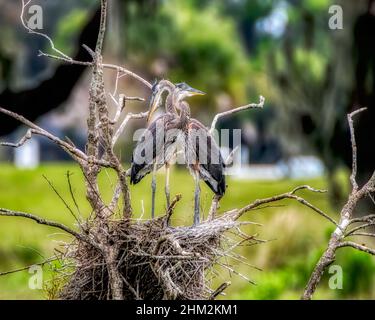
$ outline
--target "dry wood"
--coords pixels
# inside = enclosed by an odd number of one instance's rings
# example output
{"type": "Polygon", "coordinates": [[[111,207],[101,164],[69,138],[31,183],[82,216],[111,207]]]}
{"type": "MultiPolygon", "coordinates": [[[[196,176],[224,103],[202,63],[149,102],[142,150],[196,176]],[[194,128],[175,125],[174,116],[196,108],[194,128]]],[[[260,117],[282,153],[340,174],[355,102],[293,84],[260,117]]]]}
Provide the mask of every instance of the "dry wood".
{"type": "Polygon", "coordinates": [[[357,163],[357,149],[355,137],[355,132],[353,122],[353,117],[357,114],[365,110],[367,108],[361,108],[351,113],[347,116],[350,132],[352,151],[352,171],[350,177],[350,181],[352,186],[352,190],[346,203],[340,213],[340,221],[336,229],[332,234],[327,247],[317,263],[312,273],[301,298],[305,300],[311,299],[327,267],[335,261],[335,256],[337,249],[349,246],[358,250],[373,254],[375,250],[349,241],[344,241],[345,237],[352,235],[355,235],[355,232],[368,226],[373,225],[372,221],[373,215],[360,218],[353,218],[354,211],[359,201],[373,190],[375,185],[375,172],[363,187],[359,188],[356,181],[357,163]],[[363,224],[348,231],[348,228],[354,223],[365,222],[368,221],[368,223],[363,224]]]}
{"type": "MultiPolygon", "coordinates": [[[[87,145],[84,151],[77,149],[70,140],[64,141],[16,113],[0,108],[0,112],[16,119],[28,127],[26,134],[16,143],[2,141],[1,145],[16,148],[21,146],[35,135],[44,136],[67,152],[80,165],[86,185],[86,194],[92,213],[88,219],[84,220],[79,209],[68,174],[69,190],[78,214],[74,214],[71,208],[63,202],[79,222],[77,231],[57,222],[47,220],[31,214],[0,208],[0,216],[20,217],[32,220],[40,224],[57,228],[73,236],[75,241],[65,244],[64,258],[67,267],[73,265],[72,270],[60,274],[64,284],[58,293],[61,299],[213,299],[223,292],[231,283],[225,282],[215,290],[210,289],[211,281],[218,273],[213,266],[218,266],[253,283],[246,275],[241,274],[226,262],[226,257],[247,263],[244,258],[232,251],[239,245],[251,245],[266,242],[241,230],[242,226],[251,223],[238,220],[247,212],[260,209],[273,203],[286,199],[297,201],[336,226],[328,246],[313,272],[302,298],[307,299],[311,298],[327,266],[334,261],[335,252],[338,248],[349,247],[373,254],[375,250],[351,241],[341,241],[347,236],[374,236],[368,232],[356,232],[375,223],[374,215],[353,219],[352,214],[358,201],[375,189],[375,174],[360,190],[356,182],[357,155],[352,117],[363,109],[356,111],[348,116],[353,152],[353,168],[351,176],[352,192],[338,222],[297,194],[301,191],[324,192],[305,185],[299,186],[288,192],[263,199],[258,199],[242,208],[231,210],[218,214],[220,197],[213,197],[207,220],[195,227],[169,227],[170,218],[181,196],[177,195],[162,217],[152,220],[134,220],[127,178],[130,170],[125,169],[113,149],[130,120],[147,118],[148,111],[137,113],[127,113],[120,124],[120,119],[127,100],[145,101],[139,97],[128,97],[124,94],[118,94],[118,81],[126,74],[150,89],[152,85],[140,76],[124,67],[104,63],[102,55],[105,36],[107,13],[107,0],[101,0],[101,17],[99,33],[95,50],[85,47],[92,57],[92,61],[76,61],[56,48],[51,38],[44,34],[29,29],[23,19],[25,10],[31,1],[22,0],[21,21],[28,32],[41,36],[48,40],[52,50],[56,55],[40,52],[41,56],[57,59],[65,63],[89,66],[92,73],[89,96],[89,115],[87,121],[87,145]],[[116,171],[117,181],[110,203],[106,204],[99,189],[97,178],[103,167],[116,171]],[[111,120],[103,79],[104,69],[116,70],[115,88],[109,95],[116,106],[116,113],[111,120]],[[122,199],[122,217],[117,219],[113,216],[115,210],[122,199]],[[348,231],[348,225],[361,223],[348,231]]],[[[219,119],[250,108],[263,108],[265,100],[261,95],[258,103],[253,103],[218,114],[213,119],[210,130],[214,130],[219,119]]],[[[227,160],[233,158],[234,150],[227,160]]]]}

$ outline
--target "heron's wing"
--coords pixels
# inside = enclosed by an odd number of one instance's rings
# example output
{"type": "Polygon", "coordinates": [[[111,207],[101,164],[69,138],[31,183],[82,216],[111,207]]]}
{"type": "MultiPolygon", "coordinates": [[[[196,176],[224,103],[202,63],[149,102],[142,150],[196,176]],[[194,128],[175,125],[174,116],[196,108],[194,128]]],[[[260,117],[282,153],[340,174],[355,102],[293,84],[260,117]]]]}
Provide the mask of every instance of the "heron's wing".
{"type": "Polygon", "coordinates": [[[173,120],[173,115],[169,114],[163,114],[153,121],[140,137],[133,152],[131,170],[131,183],[135,184],[139,182],[142,178],[153,170],[154,163],[156,163],[158,170],[165,162],[165,155],[164,153],[168,145],[166,139],[165,131],[167,124],[173,120]]]}
{"type": "Polygon", "coordinates": [[[225,165],[219,148],[213,137],[205,126],[195,119],[191,119],[189,126],[187,153],[187,160],[190,167],[196,165],[199,170],[200,176],[212,190],[215,194],[222,195],[225,193],[226,185],[225,180],[224,169],[225,165]]]}

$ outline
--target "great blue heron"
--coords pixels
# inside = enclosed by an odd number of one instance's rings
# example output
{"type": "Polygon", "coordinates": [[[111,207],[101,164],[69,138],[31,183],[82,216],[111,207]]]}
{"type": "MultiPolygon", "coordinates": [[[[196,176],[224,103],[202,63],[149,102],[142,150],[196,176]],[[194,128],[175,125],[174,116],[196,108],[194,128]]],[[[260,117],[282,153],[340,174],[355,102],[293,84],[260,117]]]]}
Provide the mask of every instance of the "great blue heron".
{"type": "MultiPolygon", "coordinates": [[[[190,96],[204,94],[202,91],[195,89],[184,83],[179,83],[173,88],[170,83],[164,81],[158,85],[157,89],[159,92],[154,95],[155,99],[151,99],[149,118],[155,111],[160,106],[159,99],[164,90],[169,91],[166,108],[171,110],[173,120],[169,121],[165,126],[166,131],[176,129],[183,134],[183,138],[186,163],[195,180],[194,215],[194,225],[199,224],[200,210],[200,188],[199,183],[200,179],[204,180],[214,193],[221,196],[225,193],[226,186],[225,182],[224,169],[225,166],[218,146],[207,128],[197,120],[190,118],[190,109],[188,103],[182,100],[190,96]],[[180,113],[178,117],[177,113],[178,109],[180,113]]],[[[152,140],[157,140],[157,135],[156,131],[150,131],[155,133],[152,140]]],[[[169,148],[168,138],[165,142],[166,148],[169,148]]],[[[157,119],[155,122],[162,117],[169,117],[165,114],[157,119]]],[[[173,143],[177,142],[174,139],[173,143]]]]}
{"type": "Polygon", "coordinates": [[[168,208],[170,204],[169,178],[170,176],[170,163],[175,155],[179,136],[184,132],[178,128],[182,126],[178,124],[179,116],[176,107],[176,101],[173,101],[173,92],[176,88],[174,84],[167,80],[161,80],[153,85],[149,106],[150,111],[146,121],[149,122],[155,110],[162,105],[162,96],[164,92],[168,92],[165,102],[165,108],[166,114],[160,116],[150,124],[141,137],[133,153],[130,182],[135,185],[146,175],[152,172],[152,207],[151,211],[152,217],[154,219],[156,184],[156,171],[165,165],[166,171],[165,191],[167,206],[168,208]]]}
{"type": "MultiPolygon", "coordinates": [[[[167,80],[163,79],[153,84],[152,93],[150,101],[150,111],[147,118],[147,122],[149,122],[151,118],[153,113],[152,109],[156,110],[162,103],[162,96],[164,92],[168,92],[165,101],[165,112],[173,115],[176,119],[177,115],[177,110],[174,103],[172,94],[175,89],[175,85],[171,82],[167,80]]],[[[166,178],[165,181],[165,191],[167,207],[169,207],[170,203],[170,190],[169,186],[170,170],[170,161],[173,157],[176,146],[177,140],[170,144],[166,144],[158,150],[160,151],[168,149],[166,153],[170,156],[165,159],[166,178]]],[[[169,121],[173,118],[169,116],[170,117],[164,118],[159,120],[160,126],[164,123],[165,127],[164,129],[167,129],[169,121]]],[[[155,192],[156,183],[155,180],[155,175],[153,175],[153,192],[155,192]]],[[[164,141],[167,142],[168,140],[164,141]]]]}
{"type": "MultiPolygon", "coordinates": [[[[130,182],[136,184],[152,171],[152,207],[151,212],[152,218],[154,218],[155,206],[156,178],[156,171],[165,164],[167,169],[166,178],[166,185],[165,190],[167,201],[167,206],[169,206],[169,163],[172,159],[175,153],[178,135],[174,129],[178,128],[178,115],[171,100],[172,96],[168,95],[166,103],[166,113],[160,116],[150,123],[137,144],[134,150],[132,160],[130,182]]],[[[165,90],[172,90],[175,86],[168,81],[163,81],[163,87],[161,91],[159,88],[159,83],[155,84],[152,89],[152,95],[150,101],[150,110],[147,122],[150,120],[153,112],[151,110],[155,109],[155,106],[159,107],[161,102],[162,94],[165,90]]]]}

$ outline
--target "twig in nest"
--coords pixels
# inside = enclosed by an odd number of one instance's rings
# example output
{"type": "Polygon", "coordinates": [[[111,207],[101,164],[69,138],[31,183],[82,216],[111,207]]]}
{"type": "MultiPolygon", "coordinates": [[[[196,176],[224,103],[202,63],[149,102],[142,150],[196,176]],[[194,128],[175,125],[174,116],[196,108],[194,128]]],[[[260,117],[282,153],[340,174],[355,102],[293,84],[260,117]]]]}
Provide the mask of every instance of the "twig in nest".
{"type": "Polygon", "coordinates": [[[209,300],[213,300],[219,295],[223,293],[223,291],[227,289],[231,284],[231,282],[229,281],[222,283],[211,295],[209,298],[209,300]]]}
{"type": "Polygon", "coordinates": [[[207,221],[210,221],[214,219],[219,206],[219,202],[222,197],[223,196],[218,195],[214,195],[212,200],[209,212],[207,217],[207,221]]]}
{"type": "Polygon", "coordinates": [[[165,226],[167,227],[169,225],[170,221],[170,219],[177,204],[180,200],[181,200],[182,196],[181,194],[177,194],[172,201],[170,205],[167,209],[165,217],[165,226]]]}

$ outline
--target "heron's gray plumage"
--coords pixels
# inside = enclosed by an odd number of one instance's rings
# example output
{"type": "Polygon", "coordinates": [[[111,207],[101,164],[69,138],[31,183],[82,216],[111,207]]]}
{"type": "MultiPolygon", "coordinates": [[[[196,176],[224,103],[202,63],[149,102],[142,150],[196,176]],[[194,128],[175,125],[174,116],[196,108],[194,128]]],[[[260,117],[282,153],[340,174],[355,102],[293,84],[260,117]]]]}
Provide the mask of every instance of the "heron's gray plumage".
{"type": "Polygon", "coordinates": [[[170,162],[176,151],[178,139],[178,135],[182,134],[180,130],[174,130],[178,124],[175,115],[168,113],[160,116],[152,122],[142,135],[133,152],[131,171],[130,181],[132,184],[136,184],[145,176],[153,171],[154,164],[156,163],[157,171],[166,163],[170,162]],[[160,134],[156,134],[159,129],[160,134]]]}
{"type": "Polygon", "coordinates": [[[190,120],[186,134],[185,154],[187,159],[187,165],[190,171],[197,170],[201,179],[207,184],[214,193],[221,196],[224,195],[226,187],[224,171],[225,165],[220,150],[213,137],[205,126],[196,119],[190,119],[190,120]]]}
{"type": "Polygon", "coordinates": [[[186,164],[195,180],[194,213],[194,225],[199,223],[200,211],[199,207],[200,197],[200,190],[199,181],[203,180],[217,196],[223,196],[226,188],[224,172],[224,163],[219,148],[209,130],[197,120],[190,117],[190,108],[187,102],[183,101],[186,97],[205,94],[202,91],[195,89],[184,83],[174,85],[167,80],[162,80],[152,86],[152,95],[150,99],[150,108],[148,121],[153,113],[162,103],[162,95],[166,90],[168,93],[165,103],[166,114],[160,116],[154,121],[149,126],[142,136],[135,149],[133,155],[131,171],[131,183],[136,184],[148,173],[153,173],[152,185],[152,217],[154,217],[156,181],[155,172],[165,164],[167,169],[166,180],[166,188],[167,206],[169,206],[169,165],[176,152],[181,140],[182,141],[186,164]]]}

